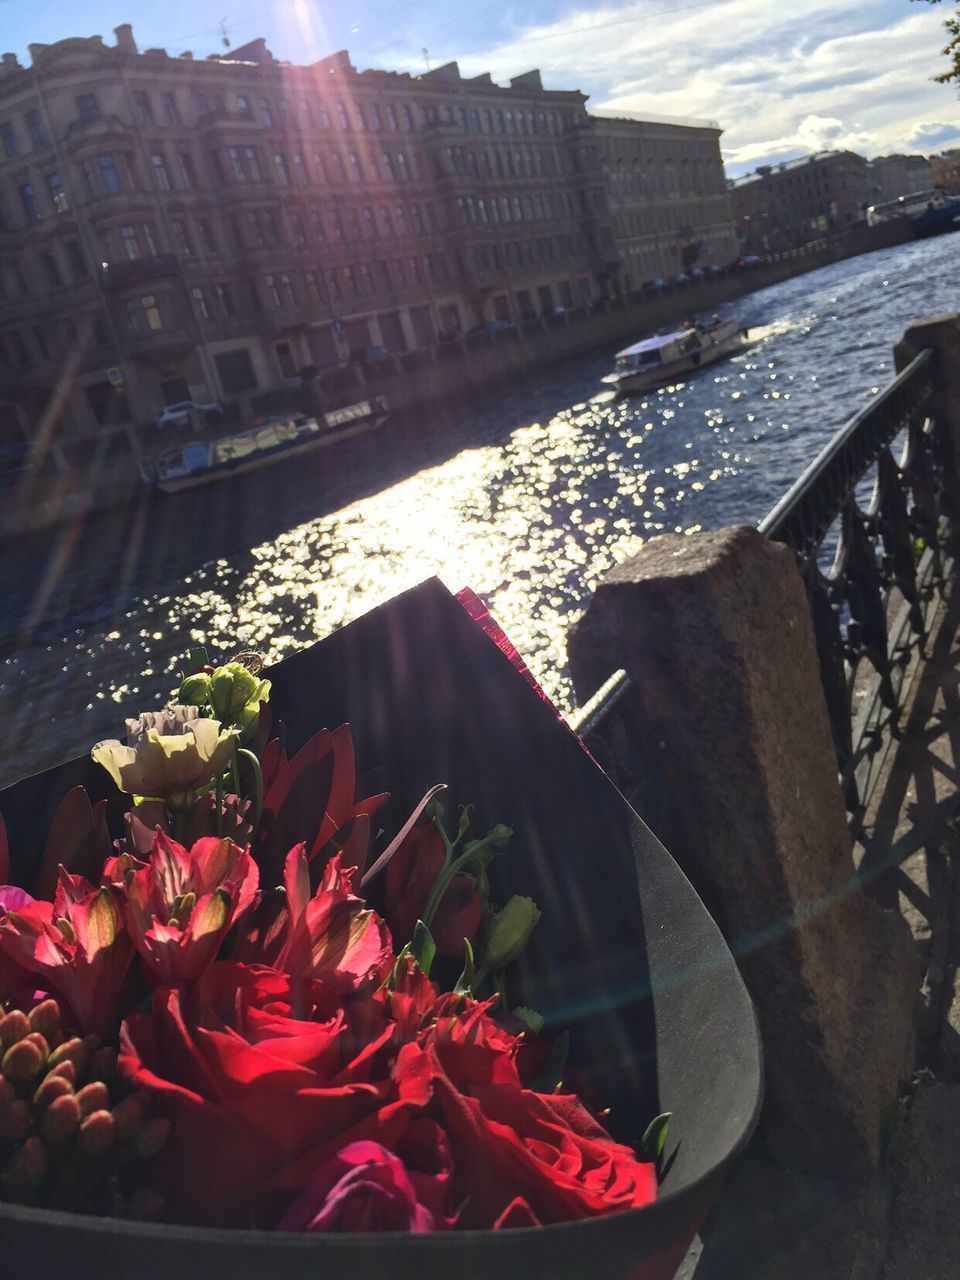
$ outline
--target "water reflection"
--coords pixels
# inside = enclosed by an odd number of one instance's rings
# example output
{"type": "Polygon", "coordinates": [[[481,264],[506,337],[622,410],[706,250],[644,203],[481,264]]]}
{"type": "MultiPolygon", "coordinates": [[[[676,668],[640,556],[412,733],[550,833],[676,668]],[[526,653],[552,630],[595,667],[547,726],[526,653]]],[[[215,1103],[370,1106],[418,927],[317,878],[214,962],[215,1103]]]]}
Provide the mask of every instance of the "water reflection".
{"type": "Polygon", "coordinates": [[[891,344],[913,318],[950,309],[960,236],[903,247],[828,268],[741,300],[736,312],[752,334],[748,349],[696,378],[627,402],[599,387],[611,354],[581,358],[467,412],[437,411],[422,467],[413,474],[391,459],[374,458],[372,475],[382,490],[357,496],[318,516],[318,478],[301,468],[262,473],[242,493],[244,502],[280,503],[290,527],[213,560],[204,560],[203,517],[215,509],[204,496],[173,500],[167,514],[183,540],[144,590],[129,594],[138,572],[130,543],[149,553],[151,530],[144,520],[114,536],[127,554],[127,582],[109,556],[51,555],[32,577],[37,589],[17,606],[21,630],[44,637],[12,654],[0,667],[0,688],[6,708],[0,783],[20,772],[10,759],[12,742],[38,768],[116,729],[120,717],[167,696],[184,648],[200,640],[225,653],[240,644],[260,646],[273,662],[426,577],[436,574],[453,589],[469,584],[485,598],[551,696],[564,706],[572,697],[565,665],[565,637],[599,575],[655,534],[742,522],[756,523],[833,431],[892,377],[891,344]],[[60,583],[81,584],[94,614],[56,619],[60,583]],[[197,566],[180,579],[170,567],[178,563],[197,566]]]}

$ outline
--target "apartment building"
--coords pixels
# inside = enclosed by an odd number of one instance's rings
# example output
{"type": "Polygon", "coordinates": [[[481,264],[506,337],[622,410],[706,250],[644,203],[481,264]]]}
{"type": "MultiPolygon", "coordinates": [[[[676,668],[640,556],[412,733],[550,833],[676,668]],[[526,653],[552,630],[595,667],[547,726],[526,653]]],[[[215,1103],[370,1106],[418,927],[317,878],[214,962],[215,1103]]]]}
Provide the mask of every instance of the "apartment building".
{"type": "Polygon", "coordinates": [[[949,194],[954,195],[960,195],[960,150],[954,149],[929,157],[932,173],[932,185],[941,188],[949,194]]]}
{"type": "Polygon", "coordinates": [[[720,152],[720,125],[711,121],[638,118],[628,114],[602,110],[592,113],[592,132],[599,151],[609,203],[615,246],[627,291],[633,291],[652,280],[730,262],[738,253],[735,223],[720,152]]]}
{"type": "MultiPolygon", "coordinates": [[[[89,458],[91,436],[105,459],[136,444],[130,429],[177,400],[230,402],[382,349],[399,353],[424,348],[489,321],[516,323],[617,293],[643,270],[625,250],[646,233],[628,230],[621,201],[617,236],[608,192],[614,125],[591,120],[580,91],[544,89],[537,70],[496,85],[487,74],[465,79],[454,62],[417,76],[381,70],[357,71],[344,51],[306,67],[275,60],[262,39],[209,59],[138,48],[129,23],[115,28],[115,45],[93,36],[31,46],[29,69],[8,53],[0,60],[0,449],[39,439],[54,446],[58,466],[89,458]]],[[[658,134],[645,144],[650,165],[659,164],[658,134]]],[[[663,270],[684,260],[663,250],[663,270]]],[[[674,199],[668,181],[655,189],[674,199]]]]}
{"type": "Polygon", "coordinates": [[[902,196],[930,190],[936,185],[931,161],[919,154],[896,154],[875,158],[868,163],[868,184],[870,191],[870,203],[875,204],[896,199],[902,196]]]}
{"type": "Polygon", "coordinates": [[[729,185],[739,238],[744,251],[758,253],[796,247],[819,236],[846,229],[863,219],[866,206],[871,203],[867,160],[850,151],[833,151],[813,154],[773,166],[761,166],[754,172],[732,180],[729,185]]]}

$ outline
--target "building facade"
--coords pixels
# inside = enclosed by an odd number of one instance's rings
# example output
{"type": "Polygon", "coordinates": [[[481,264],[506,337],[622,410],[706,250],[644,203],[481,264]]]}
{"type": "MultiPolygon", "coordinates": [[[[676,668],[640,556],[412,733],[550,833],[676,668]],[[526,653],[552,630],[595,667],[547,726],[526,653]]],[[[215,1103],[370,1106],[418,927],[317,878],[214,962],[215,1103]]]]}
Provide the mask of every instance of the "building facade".
{"type": "Polygon", "coordinates": [[[720,152],[720,125],[704,121],[646,120],[602,111],[593,113],[592,128],[599,152],[609,203],[615,247],[620,263],[625,290],[635,291],[647,283],[715,265],[726,265],[738,255],[736,230],[720,152]]]}
{"type": "MultiPolygon", "coordinates": [[[[178,400],[229,402],[370,353],[416,351],[487,322],[517,323],[614,294],[635,277],[619,256],[630,241],[618,203],[618,237],[609,196],[610,126],[591,120],[581,92],[545,90],[537,71],[498,85],[487,75],[464,79],[454,62],[419,76],[354,68],[345,52],[304,67],[276,61],[262,39],[211,59],[138,49],[130,25],[122,25],[110,47],[98,37],[31,46],[29,69],[7,53],[0,64],[0,449],[49,440],[59,467],[90,456],[90,437],[104,458],[137,445],[132,428],[178,400]]],[[[655,190],[669,202],[682,197],[664,178],[655,190]]],[[[648,167],[658,164],[659,135],[650,135],[648,167]]]]}
{"type": "Polygon", "coordinates": [[[930,190],[936,185],[932,163],[926,157],[917,154],[911,155],[897,154],[875,158],[868,163],[868,182],[871,196],[870,203],[874,204],[897,199],[902,196],[930,190]]]}
{"type": "Polygon", "coordinates": [[[761,253],[793,248],[825,234],[842,231],[863,220],[867,205],[871,203],[867,159],[853,152],[838,151],[813,154],[773,166],[761,166],[754,172],[732,180],[729,185],[741,248],[745,253],[761,253]]]}
{"type": "Polygon", "coordinates": [[[933,179],[933,186],[942,188],[947,193],[953,195],[960,195],[960,150],[947,150],[939,155],[933,155],[929,157],[933,179]]]}

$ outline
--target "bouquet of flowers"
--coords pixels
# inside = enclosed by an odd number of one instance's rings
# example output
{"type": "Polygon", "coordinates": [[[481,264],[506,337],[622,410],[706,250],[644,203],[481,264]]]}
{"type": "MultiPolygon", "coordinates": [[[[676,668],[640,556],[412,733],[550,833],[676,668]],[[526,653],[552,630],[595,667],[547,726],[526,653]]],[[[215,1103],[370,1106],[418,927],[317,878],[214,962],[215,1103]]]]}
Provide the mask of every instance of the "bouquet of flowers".
{"type": "Polygon", "coordinates": [[[290,757],[255,654],[213,668],[204,651],[193,651],[176,698],[168,707],[127,722],[126,741],[100,742],[91,753],[130,801],[120,830],[108,831],[105,800],[93,805],[81,786],[65,794],[30,891],[9,885],[10,854],[0,820],[0,1199],[24,1204],[167,1222],[312,1232],[501,1230],[606,1215],[653,1202],[666,1117],[653,1121],[637,1152],[610,1137],[596,1103],[579,1098],[565,1082],[565,1036],[546,1037],[536,1010],[510,1006],[510,971],[541,915],[529,896],[493,903],[488,871],[494,858],[509,856],[511,831],[500,823],[477,835],[469,806],[447,823],[434,786],[385,844],[376,823],[385,795],[357,799],[353,744],[347,727],[320,731],[290,757]]]}

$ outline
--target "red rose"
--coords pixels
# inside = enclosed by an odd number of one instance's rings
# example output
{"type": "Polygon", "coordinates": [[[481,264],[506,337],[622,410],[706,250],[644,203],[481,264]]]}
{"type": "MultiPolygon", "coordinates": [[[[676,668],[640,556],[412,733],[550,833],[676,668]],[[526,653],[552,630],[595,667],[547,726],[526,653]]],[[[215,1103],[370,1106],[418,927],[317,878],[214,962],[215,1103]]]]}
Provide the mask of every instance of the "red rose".
{"type": "Polygon", "coordinates": [[[407,1082],[431,1089],[432,1104],[427,1110],[448,1133],[454,1170],[453,1200],[464,1205],[456,1224],[462,1228],[493,1228],[554,1223],[644,1206],[657,1198],[653,1165],[639,1161],[632,1150],[614,1141],[573,1095],[541,1095],[524,1087],[516,1066],[518,1041],[489,1018],[484,1006],[471,1002],[454,1018],[440,1016],[416,1043],[402,1047],[394,1070],[402,1096],[407,1082]]]}
{"type": "Polygon", "coordinates": [[[167,1199],[173,1216],[185,1221],[249,1225],[254,1219],[272,1221],[309,1174],[347,1141],[367,1137],[392,1147],[414,1108],[408,1103],[398,1104],[390,1072],[394,1026],[379,1003],[369,999],[345,1006],[322,984],[298,980],[271,969],[217,961],[188,992],[165,986],[154,991],[151,1012],[130,1016],[121,1027],[121,1073],[136,1086],[150,1089],[173,1122],[172,1134],[151,1180],[167,1199]],[[255,1202],[267,1183],[279,1196],[269,1207],[255,1202]]]}
{"type": "Polygon", "coordinates": [[[423,1232],[435,1230],[438,1224],[430,1210],[418,1201],[414,1186],[402,1160],[377,1143],[363,1140],[347,1146],[315,1172],[278,1225],[278,1230],[319,1232],[323,1231],[352,1232],[388,1231],[423,1232]]]}
{"type": "MultiPolygon", "coordinates": [[[[398,946],[411,940],[417,922],[444,865],[445,851],[443,840],[433,823],[413,828],[392,857],[386,868],[384,915],[398,946]]],[[[472,941],[480,925],[483,901],[471,875],[459,874],[453,878],[440,903],[430,927],[439,956],[463,959],[465,938],[472,941]]]]}

